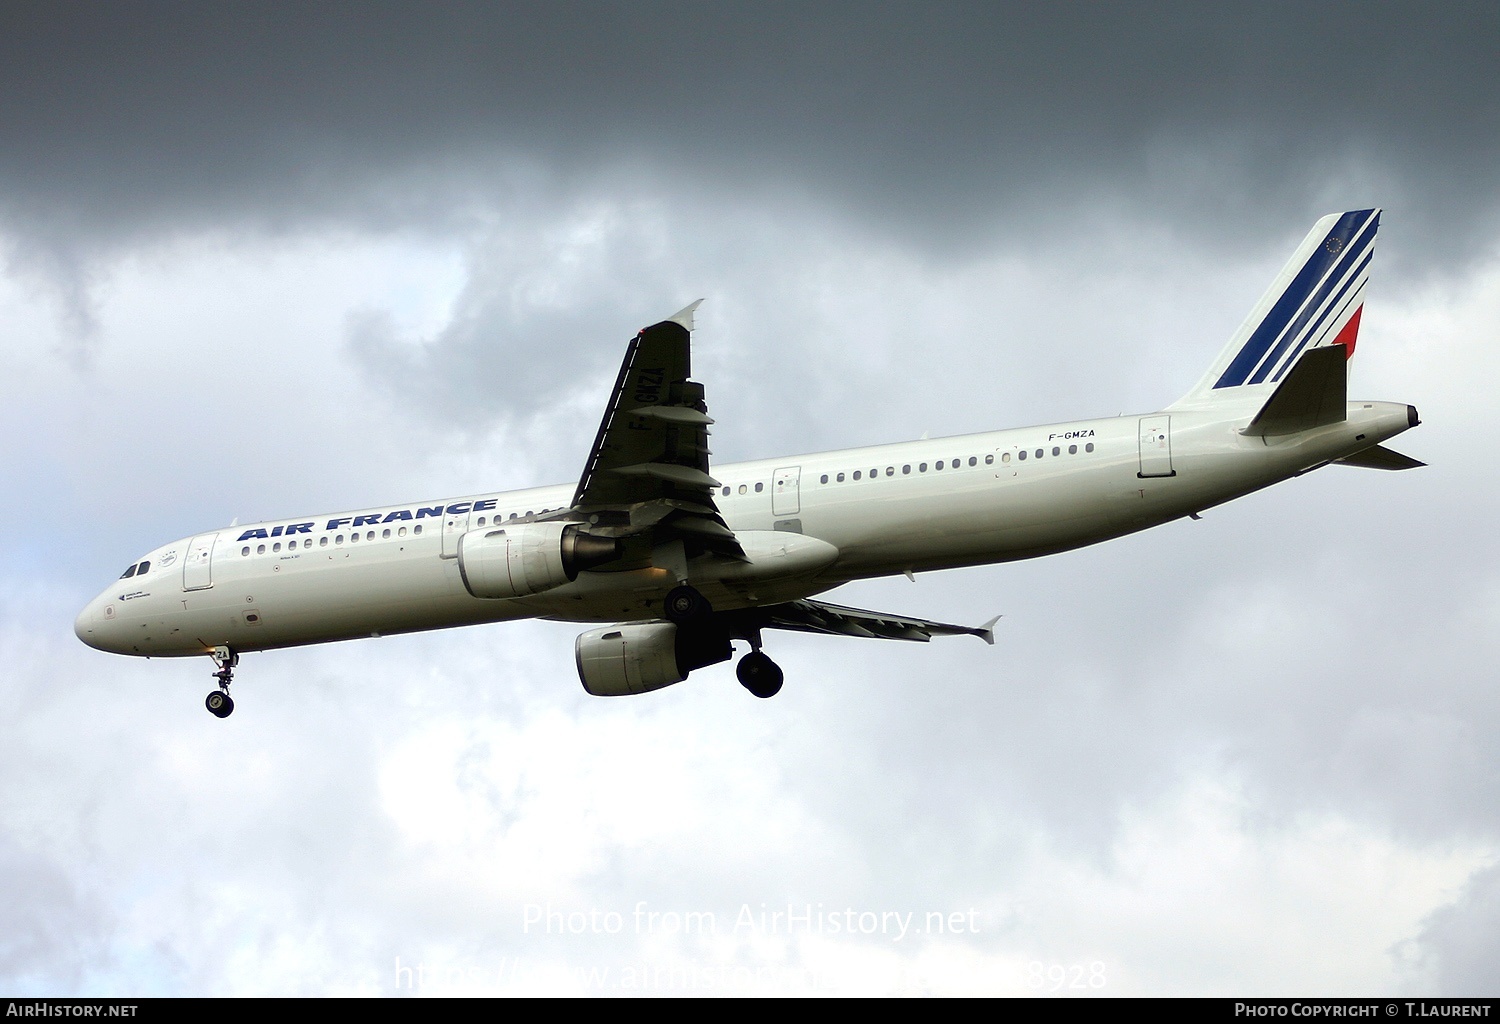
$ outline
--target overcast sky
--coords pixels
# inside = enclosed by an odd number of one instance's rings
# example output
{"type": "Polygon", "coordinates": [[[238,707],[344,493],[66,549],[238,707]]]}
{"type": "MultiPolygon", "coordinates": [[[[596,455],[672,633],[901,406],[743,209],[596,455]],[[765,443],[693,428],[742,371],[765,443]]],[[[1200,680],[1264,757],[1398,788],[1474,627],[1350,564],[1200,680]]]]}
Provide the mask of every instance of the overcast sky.
{"type": "Polygon", "coordinates": [[[0,3],[0,566],[0,990],[20,994],[838,993],[843,994],[1493,994],[1500,943],[1500,544],[1491,425],[1500,323],[1500,10],[1493,4],[784,4],[366,5],[34,4],[0,3]],[[569,624],[519,623],[246,656],[237,672],[233,718],[208,716],[209,660],[129,660],[83,648],[70,628],[77,609],[151,546],[230,522],[576,480],[629,336],[701,296],[693,364],[715,418],[714,459],[724,461],[1158,409],[1190,388],[1317,216],[1384,206],[1350,396],[1415,403],[1425,423],[1391,445],[1431,465],[1402,474],[1333,467],[1147,534],[1028,563],[854,584],[838,602],[973,624],[1003,612],[993,649],[965,637],[923,645],[788,635],[770,638],[788,681],[776,700],[749,698],[725,664],[639,699],[594,700],[578,686],[569,624]]]}

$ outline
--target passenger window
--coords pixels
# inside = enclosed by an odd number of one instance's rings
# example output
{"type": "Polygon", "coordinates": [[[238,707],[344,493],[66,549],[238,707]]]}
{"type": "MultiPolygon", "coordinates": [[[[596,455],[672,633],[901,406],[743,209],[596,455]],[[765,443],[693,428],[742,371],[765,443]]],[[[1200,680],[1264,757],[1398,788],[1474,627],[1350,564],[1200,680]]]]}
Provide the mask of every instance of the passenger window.
{"type": "Polygon", "coordinates": [[[350,537],[350,542],[355,543],[360,540],[360,536],[357,532],[353,532],[350,537]]]}
{"type": "Polygon", "coordinates": [[[1051,453],[1054,457],[1060,455],[1060,447],[1054,446],[1052,449],[1051,453]]]}
{"type": "Polygon", "coordinates": [[[968,461],[969,466],[973,467],[977,465],[977,457],[970,457],[968,461]]]}
{"type": "Polygon", "coordinates": [[[763,482],[758,482],[754,485],[754,489],[756,493],[761,493],[764,488],[763,482]]]}
{"type": "Polygon", "coordinates": [[[1094,444],[1091,442],[1086,444],[1085,449],[1086,452],[1091,453],[1094,451],[1094,444]]]}
{"type": "MultiPolygon", "coordinates": [[[[928,464],[924,462],[919,464],[918,468],[920,473],[925,473],[928,469],[928,464]]],[[[941,469],[941,463],[938,463],[936,468],[941,469]]]]}
{"type": "Polygon", "coordinates": [[[273,545],[273,552],[281,552],[281,544],[282,543],[278,542],[273,545]]]}
{"type": "Polygon", "coordinates": [[[405,537],[407,533],[407,530],[404,526],[399,528],[398,533],[398,537],[405,537]]]}
{"type": "Polygon", "coordinates": [[[890,467],[888,466],[886,470],[886,476],[889,477],[894,475],[894,467],[890,467]]]}
{"type": "Polygon", "coordinates": [[[413,527],[413,535],[420,535],[423,529],[422,525],[418,524],[413,527]]]}
{"type": "Polygon", "coordinates": [[[820,484],[827,484],[829,481],[829,476],[826,474],[822,474],[820,478],[820,484]]]}
{"type": "Polygon", "coordinates": [[[904,475],[910,474],[911,470],[910,463],[902,466],[902,471],[904,475]]]}
{"type": "Polygon", "coordinates": [[[344,536],[342,534],[338,534],[335,538],[335,544],[339,545],[343,544],[344,540],[344,536]]]}
{"type": "Polygon", "coordinates": [[[250,550],[249,546],[242,547],[242,556],[247,556],[250,554],[250,550]]]}
{"type": "Polygon", "coordinates": [[[257,546],[257,554],[264,554],[266,550],[265,544],[261,544],[257,546]]]}
{"type": "Polygon", "coordinates": [[[944,462],[940,459],[935,465],[935,470],[941,471],[944,467],[944,462]]]}
{"type": "Polygon", "coordinates": [[[1069,455],[1076,455],[1078,451],[1077,444],[1069,445],[1069,455]]]}
{"type": "Polygon", "coordinates": [[[367,541],[373,541],[375,538],[375,534],[373,530],[367,533],[366,538],[367,541]]]}
{"type": "Polygon", "coordinates": [[[740,484],[738,488],[738,492],[741,496],[748,492],[748,486],[744,484],[740,484]]]}
{"type": "Polygon", "coordinates": [[[839,472],[836,477],[836,481],[841,483],[845,481],[845,475],[843,472],[839,472]]]}
{"type": "MultiPolygon", "coordinates": [[[[387,528],[382,531],[382,539],[390,539],[391,535],[391,530],[387,528]]],[[[479,522],[480,525],[484,525],[484,520],[482,516],[479,522]]]]}
{"type": "MultiPolygon", "coordinates": [[[[993,464],[994,460],[993,454],[987,454],[985,458],[985,464],[989,465],[993,464]]],[[[1008,461],[1008,454],[1005,460],[1008,461]]]]}
{"type": "Polygon", "coordinates": [[[1034,454],[1036,458],[1042,458],[1044,455],[1044,449],[1037,449],[1034,454]]]}
{"type": "Polygon", "coordinates": [[[1027,451],[1022,450],[1018,452],[1018,458],[1020,461],[1024,461],[1027,459],[1028,455],[1027,451]]]}
{"type": "Polygon", "coordinates": [[[328,540],[327,536],[320,537],[320,546],[328,546],[328,540]]]}
{"type": "Polygon", "coordinates": [[[861,471],[854,471],[851,478],[855,481],[861,480],[861,471]]]}
{"type": "Polygon", "coordinates": [[[1002,456],[1002,463],[1009,463],[1010,459],[1010,454],[1005,452],[1002,456]]]}
{"type": "Polygon", "coordinates": [[[722,488],[722,496],[729,496],[731,492],[731,487],[727,486],[722,488]]]}

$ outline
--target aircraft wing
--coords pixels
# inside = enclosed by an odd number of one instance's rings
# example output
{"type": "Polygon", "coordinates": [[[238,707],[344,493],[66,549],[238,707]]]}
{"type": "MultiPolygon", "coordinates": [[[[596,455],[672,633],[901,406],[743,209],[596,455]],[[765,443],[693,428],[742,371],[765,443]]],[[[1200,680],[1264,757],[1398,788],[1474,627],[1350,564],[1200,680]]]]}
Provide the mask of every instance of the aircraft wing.
{"type": "Polygon", "coordinates": [[[993,627],[999,616],[976,628],[836,605],[812,600],[800,600],[742,613],[754,616],[761,627],[825,634],[929,642],[933,636],[960,635],[974,635],[993,645],[994,641],[993,627]]]}
{"type": "Polygon", "coordinates": [[[690,342],[694,312],[701,299],[670,318],[640,331],[629,345],[592,450],[574,496],[571,513],[598,523],[596,532],[626,535],[651,531],[663,539],[681,538],[689,545],[743,561],[745,554],[715,504],[714,491],[720,484],[709,475],[708,426],[714,422],[707,414],[703,385],[690,380],[690,342]]]}

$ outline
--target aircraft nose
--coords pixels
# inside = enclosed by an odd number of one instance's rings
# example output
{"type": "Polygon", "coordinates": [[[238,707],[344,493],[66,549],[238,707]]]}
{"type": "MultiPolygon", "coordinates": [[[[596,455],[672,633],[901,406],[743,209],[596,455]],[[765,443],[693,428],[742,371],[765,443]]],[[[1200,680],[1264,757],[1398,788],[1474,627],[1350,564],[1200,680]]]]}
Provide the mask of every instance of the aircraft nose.
{"type": "Polygon", "coordinates": [[[108,650],[99,629],[97,607],[97,599],[84,608],[76,617],[74,626],[75,634],[80,641],[93,648],[100,650],[108,650]]]}

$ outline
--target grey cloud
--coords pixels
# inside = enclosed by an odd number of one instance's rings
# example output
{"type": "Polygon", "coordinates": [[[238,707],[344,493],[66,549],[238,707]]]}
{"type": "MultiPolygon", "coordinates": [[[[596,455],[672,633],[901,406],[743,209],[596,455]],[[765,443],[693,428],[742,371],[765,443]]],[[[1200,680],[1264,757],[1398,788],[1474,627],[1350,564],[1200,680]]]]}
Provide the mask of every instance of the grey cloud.
{"type": "Polygon", "coordinates": [[[1473,876],[1453,904],[1433,914],[1427,921],[1410,954],[1421,960],[1436,964],[1439,991],[1455,996],[1492,997],[1495,990],[1495,965],[1500,953],[1500,868],[1497,864],[1473,876]]]}
{"type": "Polygon", "coordinates": [[[1045,229],[1100,197],[1169,214],[1204,236],[1254,229],[1269,209],[1296,208],[1299,216],[1353,165],[1379,169],[1395,196],[1346,196],[1335,205],[1400,200],[1434,253],[1463,258],[1494,214],[1493,164],[1500,138],[1500,104],[1489,76],[1499,13],[1489,4],[1364,4],[1357,15],[1335,6],[1162,4],[1087,8],[978,4],[795,5],[587,4],[563,7],[266,5],[249,12],[166,4],[9,6],[0,35],[0,88],[10,101],[0,125],[0,210],[14,231],[41,238],[67,224],[96,235],[237,219],[273,227],[285,217],[373,220],[421,217],[433,187],[480,191],[495,158],[533,160],[563,192],[622,162],[648,168],[651,177],[730,189],[793,188],[936,252],[969,245],[1010,223],[1045,229]],[[416,170],[449,172],[446,186],[414,181],[416,170]]]}
{"type": "Polygon", "coordinates": [[[107,915],[94,899],[81,891],[69,871],[51,858],[30,853],[14,840],[9,827],[0,837],[0,873],[6,880],[0,895],[0,974],[17,993],[47,994],[76,988],[96,965],[111,936],[107,915]]]}

